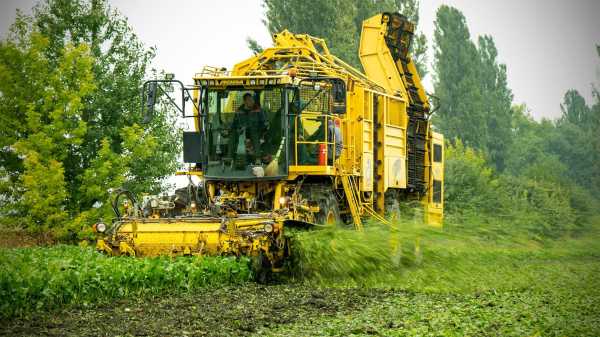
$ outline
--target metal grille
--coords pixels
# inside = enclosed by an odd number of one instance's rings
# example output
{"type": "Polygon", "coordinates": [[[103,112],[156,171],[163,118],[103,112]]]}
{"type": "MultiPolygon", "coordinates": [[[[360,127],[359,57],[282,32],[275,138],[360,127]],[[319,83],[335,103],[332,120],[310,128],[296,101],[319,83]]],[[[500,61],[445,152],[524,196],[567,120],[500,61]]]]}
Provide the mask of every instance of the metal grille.
{"type": "Polygon", "coordinates": [[[331,111],[330,104],[331,106],[331,99],[330,90],[324,89],[319,91],[314,89],[314,87],[304,86],[300,88],[300,106],[303,107],[306,105],[305,111],[327,113],[331,111]]]}
{"type": "Polygon", "coordinates": [[[416,123],[412,120],[409,120],[408,133],[408,165],[407,169],[408,173],[408,186],[422,193],[426,191],[426,185],[424,177],[425,169],[424,162],[425,164],[425,148],[426,140],[425,135],[418,133],[418,123],[416,123]]]}
{"type": "Polygon", "coordinates": [[[265,111],[274,112],[278,111],[282,108],[283,99],[281,89],[275,89],[271,90],[267,90],[263,91],[263,96],[261,100],[261,106],[265,111]]]}
{"type": "Polygon", "coordinates": [[[243,104],[243,97],[245,93],[246,92],[238,91],[231,91],[228,96],[228,100],[232,100],[231,106],[227,106],[227,104],[224,108],[224,110],[230,110],[226,112],[238,111],[243,104]]]}
{"type": "MultiPolygon", "coordinates": [[[[260,103],[260,107],[264,110],[268,112],[273,112],[281,110],[282,103],[281,90],[277,89],[275,90],[264,90],[261,95],[260,103]]],[[[246,92],[250,92],[256,101],[256,97],[252,91],[231,91],[229,94],[228,99],[232,101],[231,105],[232,109],[231,111],[239,111],[239,109],[244,103],[244,95],[246,92]]]]}
{"type": "Polygon", "coordinates": [[[433,183],[433,202],[436,203],[441,203],[442,199],[442,182],[439,180],[434,180],[433,183]]]}

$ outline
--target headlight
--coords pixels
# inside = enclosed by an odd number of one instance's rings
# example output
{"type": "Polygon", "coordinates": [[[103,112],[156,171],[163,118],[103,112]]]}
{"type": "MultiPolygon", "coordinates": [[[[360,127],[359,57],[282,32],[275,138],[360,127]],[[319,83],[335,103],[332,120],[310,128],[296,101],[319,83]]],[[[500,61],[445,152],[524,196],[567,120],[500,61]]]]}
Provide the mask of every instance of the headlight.
{"type": "Polygon", "coordinates": [[[264,231],[267,232],[272,232],[273,230],[273,225],[269,223],[267,224],[265,224],[264,227],[264,231]]]}
{"type": "Polygon", "coordinates": [[[96,224],[96,231],[100,233],[104,233],[106,230],[106,226],[105,224],[100,222],[96,224]]]}

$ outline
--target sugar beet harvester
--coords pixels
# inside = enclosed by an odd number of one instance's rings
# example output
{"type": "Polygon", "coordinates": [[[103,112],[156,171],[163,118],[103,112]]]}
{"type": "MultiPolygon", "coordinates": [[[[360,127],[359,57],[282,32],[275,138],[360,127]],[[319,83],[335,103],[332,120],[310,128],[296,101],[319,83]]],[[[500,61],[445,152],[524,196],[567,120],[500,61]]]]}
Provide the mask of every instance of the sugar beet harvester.
{"type": "Polygon", "coordinates": [[[430,105],[413,61],[408,52],[415,26],[398,14],[382,13],[363,22],[359,54],[365,73],[361,73],[330,53],[324,40],[306,35],[296,35],[286,31],[273,35],[274,46],[234,66],[232,71],[207,67],[194,77],[194,85],[186,86],[172,79],[147,81],[144,87],[146,117],[151,116],[157,96],[161,93],[173,100],[164,88],[177,82],[181,87],[181,105],[175,104],[185,117],[193,118],[196,130],[184,133],[184,162],[189,163],[187,171],[177,174],[190,176],[190,185],[169,197],[146,196],[138,203],[131,193],[122,191],[116,195],[114,205],[117,217],[110,228],[104,228],[103,238],[97,241],[97,249],[112,255],[148,256],[163,255],[244,255],[253,257],[264,270],[280,271],[289,250],[285,229],[291,226],[347,225],[361,230],[364,217],[372,217],[385,222],[397,215],[401,204],[409,202],[422,206],[425,224],[441,227],[443,214],[443,136],[433,131],[430,122],[430,105]],[[186,116],[185,101],[193,103],[193,112],[186,116]],[[118,211],[122,204],[128,205],[124,211],[118,211]]]}

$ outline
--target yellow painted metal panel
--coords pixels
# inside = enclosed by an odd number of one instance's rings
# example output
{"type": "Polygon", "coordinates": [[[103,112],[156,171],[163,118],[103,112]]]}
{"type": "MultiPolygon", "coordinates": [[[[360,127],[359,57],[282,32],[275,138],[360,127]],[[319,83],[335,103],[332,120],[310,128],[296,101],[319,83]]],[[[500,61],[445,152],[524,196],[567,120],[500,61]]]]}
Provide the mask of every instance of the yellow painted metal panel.
{"type": "Polygon", "coordinates": [[[315,175],[331,175],[335,174],[335,167],[331,166],[307,165],[290,165],[289,168],[289,173],[296,175],[300,174],[315,175]]]}
{"type": "Polygon", "coordinates": [[[359,56],[365,72],[369,78],[380,85],[385,88],[387,93],[394,95],[398,93],[403,97],[407,97],[406,90],[399,73],[396,68],[393,58],[384,38],[387,26],[382,24],[382,15],[380,14],[363,21],[361,37],[359,48],[359,56]]]}
{"type": "Polygon", "coordinates": [[[428,157],[432,158],[431,163],[431,170],[429,180],[429,190],[426,203],[425,222],[432,226],[441,227],[443,223],[443,210],[444,202],[443,198],[444,192],[444,140],[443,135],[435,132],[431,132],[430,149],[434,152],[428,157]],[[435,151],[436,144],[441,152],[438,155],[439,162],[435,160],[435,151]]]}

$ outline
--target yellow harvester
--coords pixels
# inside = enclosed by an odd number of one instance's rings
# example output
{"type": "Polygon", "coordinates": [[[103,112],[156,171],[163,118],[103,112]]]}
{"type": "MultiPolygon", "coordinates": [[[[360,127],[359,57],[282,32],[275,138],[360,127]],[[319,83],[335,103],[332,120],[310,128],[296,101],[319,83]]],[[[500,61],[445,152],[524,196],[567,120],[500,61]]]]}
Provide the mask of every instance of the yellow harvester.
{"type": "MultiPolygon", "coordinates": [[[[104,238],[97,242],[97,249],[113,255],[149,256],[160,255],[250,255],[266,270],[279,271],[288,253],[288,241],[284,235],[288,226],[348,225],[360,230],[366,216],[385,222],[398,214],[400,205],[409,202],[422,205],[425,224],[441,227],[443,214],[443,135],[432,131],[428,98],[409,52],[414,25],[398,14],[382,13],[363,22],[359,51],[364,73],[353,68],[330,53],[323,39],[283,31],[273,36],[274,46],[234,66],[233,70],[206,68],[194,77],[194,84],[181,89],[184,116],[186,101],[193,106],[194,132],[184,132],[184,161],[189,164],[187,171],[177,173],[190,176],[190,185],[169,197],[145,196],[140,201],[125,190],[116,195],[114,207],[118,217],[113,224],[104,230],[104,238]],[[125,198],[127,210],[119,212],[125,198]]],[[[147,109],[151,111],[159,91],[169,80],[159,81],[153,80],[144,86],[147,109]]]]}

